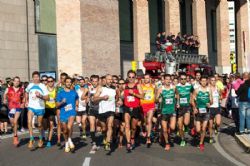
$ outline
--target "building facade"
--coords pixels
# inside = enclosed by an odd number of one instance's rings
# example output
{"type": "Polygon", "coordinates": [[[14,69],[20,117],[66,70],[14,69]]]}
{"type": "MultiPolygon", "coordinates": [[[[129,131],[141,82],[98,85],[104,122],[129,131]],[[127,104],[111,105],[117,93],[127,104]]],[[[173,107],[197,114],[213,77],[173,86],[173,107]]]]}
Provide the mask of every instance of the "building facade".
{"type": "Polygon", "coordinates": [[[0,78],[18,75],[23,79],[28,80],[33,70],[46,71],[57,71],[57,73],[66,72],[70,74],[76,73],[88,76],[94,73],[102,75],[107,73],[116,74],[125,74],[127,70],[131,68],[131,61],[136,60],[140,69],[141,68],[145,53],[155,51],[154,43],[157,32],[163,32],[175,34],[179,32],[186,34],[191,34],[198,35],[201,43],[199,50],[199,54],[207,55],[210,64],[215,67],[218,73],[227,73],[231,72],[230,61],[231,42],[234,34],[235,36],[235,48],[237,60],[238,70],[240,72],[249,70],[250,45],[249,44],[249,15],[249,0],[238,0],[234,2],[234,12],[230,12],[230,1],[224,0],[129,0],[7,0],[0,0],[0,78]],[[235,33],[231,33],[232,19],[234,19],[235,33]]]}

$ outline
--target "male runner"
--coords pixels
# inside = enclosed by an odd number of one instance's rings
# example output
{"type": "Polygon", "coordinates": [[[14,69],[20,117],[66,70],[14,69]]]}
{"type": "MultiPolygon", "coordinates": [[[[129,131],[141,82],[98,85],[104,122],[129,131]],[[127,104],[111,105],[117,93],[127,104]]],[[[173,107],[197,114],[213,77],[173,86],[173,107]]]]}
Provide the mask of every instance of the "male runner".
{"type": "Polygon", "coordinates": [[[45,111],[45,100],[49,100],[48,91],[44,84],[40,83],[40,76],[39,72],[36,71],[32,73],[32,76],[33,82],[29,84],[25,91],[26,91],[25,99],[26,103],[26,105],[28,108],[28,125],[30,137],[30,140],[28,146],[29,148],[33,148],[34,146],[34,141],[32,124],[32,120],[34,116],[34,115],[39,117],[37,119],[38,121],[38,128],[40,132],[41,135],[39,136],[38,147],[42,147],[43,145],[43,141],[42,136],[43,132],[43,128],[42,124],[43,118],[45,111]]]}
{"type": "Polygon", "coordinates": [[[106,74],[106,85],[103,85],[98,87],[95,95],[94,96],[94,102],[98,102],[99,104],[99,114],[98,116],[101,124],[102,130],[104,133],[105,131],[104,137],[105,143],[104,147],[106,151],[110,151],[111,150],[110,146],[110,142],[112,137],[113,127],[114,115],[116,108],[116,101],[118,101],[118,96],[119,98],[118,92],[116,89],[116,87],[112,85],[112,76],[108,74],[107,76],[106,74]]]}
{"type": "Polygon", "coordinates": [[[159,101],[160,97],[161,99],[161,106],[162,104],[161,111],[161,122],[163,134],[165,142],[165,150],[168,151],[170,150],[170,143],[169,136],[170,132],[175,130],[176,122],[176,114],[175,110],[176,102],[176,91],[175,86],[171,85],[171,75],[167,74],[164,77],[164,85],[159,89],[158,90],[156,97],[156,101],[160,102],[159,101]],[[169,133],[167,132],[170,131],[169,133]]]}
{"type": "MultiPolygon", "coordinates": [[[[57,146],[61,146],[61,129],[60,114],[60,109],[58,109],[56,110],[57,126],[57,146]]],[[[65,80],[68,76],[68,74],[66,73],[61,73],[60,75],[60,79],[57,85],[57,93],[58,93],[64,90],[65,84],[65,80]]]]}
{"type": "Polygon", "coordinates": [[[98,114],[99,104],[94,102],[93,99],[94,95],[96,92],[97,88],[99,85],[99,76],[97,75],[93,75],[90,77],[90,81],[91,85],[88,86],[85,91],[81,97],[82,100],[89,100],[88,121],[89,119],[90,127],[90,134],[92,142],[92,145],[91,152],[97,151],[98,149],[97,145],[96,144],[96,138],[95,134],[96,130],[96,121],[98,114]],[[88,94],[87,96],[85,95],[88,94]]]}
{"type": "Polygon", "coordinates": [[[9,111],[10,109],[9,113],[8,117],[9,117],[11,124],[13,128],[14,135],[13,136],[13,144],[16,146],[20,145],[19,144],[18,135],[17,137],[18,120],[20,116],[21,111],[24,107],[24,89],[20,87],[20,78],[18,77],[14,77],[13,82],[13,86],[7,87],[4,94],[4,101],[3,99],[4,104],[7,104],[8,102],[9,111]]]}
{"type": "Polygon", "coordinates": [[[85,139],[86,141],[87,136],[86,138],[86,126],[87,114],[86,110],[87,104],[87,98],[83,98],[85,99],[83,101],[82,98],[81,98],[84,93],[85,95],[85,96],[82,97],[86,97],[86,93],[85,91],[87,91],[87,87],[85,85],[85,81],[83,77],[79,77],[79,84],[80,88],[76,91],[79,97],[79,107],[77,113],[76,120],[79,125],[81,133],[80,135],[84,141],[85,139]]]}
{"type": "Polygon", "coordinates": [[[210,139],[209,143],[214,143],[213,134],[213,130],[215,131],[215,133],[216,135],[219,127],[220,127],[221,121],[221,112],[219,106],[221,99],[221,92],[216,85],[216,81],[215,77],[210,77],[210,87],[212,94],[213,102],[212,106],[211,104],[209,110],[210,114],[209,127],[210,139]],[[213,129],[213,125],[215,128],[213,129]],[[214,124],[215,121],[215,126],[214,124]]]}
{"type": "Polygon", "coordinates": [[[65,140],[65,152],[69,152],[75,148],[75,146],[72,141],[73,125],[76,114],[76,109],[77,111],[79,105],[78,97],[77,93],[73,90],[71,90],[72,83],[72,79],[68,77],[65,80],[65,87],[63,91],[59,92],[56,99],[58,109],[59,107],[60,109],[60,117],[61,127],[62,127],[65,140]]]}
{"type": "Polygon", "coordinates": [[[196,121],[196,130],[199,134],[200,132],[200,150],[203,151],[204,151],[204,141],[206,133],[206,130],[209,119],[209,114],[208,109],[213,102],[211,90],[208,86],[207,83],[207,77],[203,76],[202,75],[200,83],[200,87],[194,90],[192,103],[196,121]]]}
{"type": "Polygon", "coordinates": [[[155,87],[152,83],[151,85],[151,78],[149,74],[145,74],[144,77],[144,82],[141,86],[144,93],[144,98],[140,100],[142,109],[146,123],[147,135],[147,139],[146,143],[148,147],[151,145],[151,141],[150,137],[152,128],[152,122],[155,109],[155,87]]]}
{"type": "Polygon", "coordinates": [[[191,101],[191,95],[193,91],[193,86],[190,84],[185,81],[187,81],[187,77],[185,73],[181,73],[180,76],[180,83],[176,86],[177,94],[177,99],[178,117],[178,122],[179,134],[181,138],[181,142],[180,146],[184,146],[186,145],[184,132],[183,130],[183,126],[184,128],[188,126],[190,122],[191,101]]]}
{"type": "Polygon", "coordinates": [[[48,77],[47,80],[47,87],[49,94],[49,99],[45,104],[45,112],[44,119],[46,120],[46,124],[50,125],[49,126],[49,130],[48,139],[47,145],[46,145],[48,148],[51,147],[51,142],[53,134],[54,122],[56,114],[56,96],[57,92],[55,87],[54,84],[55,82],[53,77],[48,77]]]}
{"type": "Polygon", "coordinates": [[[136,83],[136,74],[134,71],[130,70],[127,73],[128,81],[129,82],[124,85],[123,84],[124,94],[124,113],[125,127],[125,131],[127,142],[127,149],[129,153],[135,146],[135,139],[134,141],[136,129],[138,122],[141,118],[141,112],[140,103],[140,99],[144,98],[143,90],[142,89],[140,85],[141,84],[136,83]],[[132,124],[131,122],[132,119],[132,124]]]}

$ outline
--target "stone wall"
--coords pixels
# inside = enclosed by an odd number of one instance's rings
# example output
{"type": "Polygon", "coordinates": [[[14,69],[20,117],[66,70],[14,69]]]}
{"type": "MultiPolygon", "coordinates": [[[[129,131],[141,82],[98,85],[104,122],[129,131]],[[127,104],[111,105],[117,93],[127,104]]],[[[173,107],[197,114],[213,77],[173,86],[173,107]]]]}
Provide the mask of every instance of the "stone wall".
{"type": "Polygon", "coordinates": [[[34,4],[33,0],[28,0],[28,20],[26,14],[26,0],[18,0],[20,1],[12,0],[0,0],[0,60],[1,58],[0,65],[0,79],[8,77],[20,76],[22,80],[28,80],[28,49],[27,44],[28,46],[27,39],[27,19],[28,21],[29,46],[30,66],[30,75],[34,70],[38,70],[39,66],[38,65],[38,42],[37,35],[35,35],[34,14],[34,4]]]}
{"type": "Polygon", "coordinates": [[[119,27],[119,21],[118,0],[81,0],[81,24],[82,46],[83,74],[87,76],[94,74],[98,74],[103,75],[108,73],[113,74],[120,74],[120,50],[119,27]]]}

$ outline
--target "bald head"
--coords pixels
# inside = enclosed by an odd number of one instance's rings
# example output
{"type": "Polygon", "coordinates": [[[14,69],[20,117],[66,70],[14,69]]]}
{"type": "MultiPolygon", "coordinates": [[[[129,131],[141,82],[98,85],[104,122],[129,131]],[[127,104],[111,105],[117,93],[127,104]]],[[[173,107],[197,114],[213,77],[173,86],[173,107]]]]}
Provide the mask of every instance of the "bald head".
{"type": "Polygon", "coordinates": [[[107,86],[111,86],[112,82],[112,75],[108,74],[105,76],[106,80],[106,84],[107,86]]]}
{"type": "Polygon", "coordinates": [[[250,73],[246,72],[245,71],[242,75],[243,80],[245,80],[249,79],[250,73]]]}

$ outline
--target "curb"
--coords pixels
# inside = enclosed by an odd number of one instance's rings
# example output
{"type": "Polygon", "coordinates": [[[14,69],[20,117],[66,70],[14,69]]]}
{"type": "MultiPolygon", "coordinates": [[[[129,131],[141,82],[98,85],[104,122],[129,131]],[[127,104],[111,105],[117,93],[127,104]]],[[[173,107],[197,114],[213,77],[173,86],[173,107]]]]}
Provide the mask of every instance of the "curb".
{"type": "Polygon", "coordinates": [[[235,134],[235,136],[234,136],[236,140],[237,143],[242,147],[244,148],[242,149],[244,149],[246,153],[250,153],[250,135],[245,134],[239,135],[235,134]]]}

